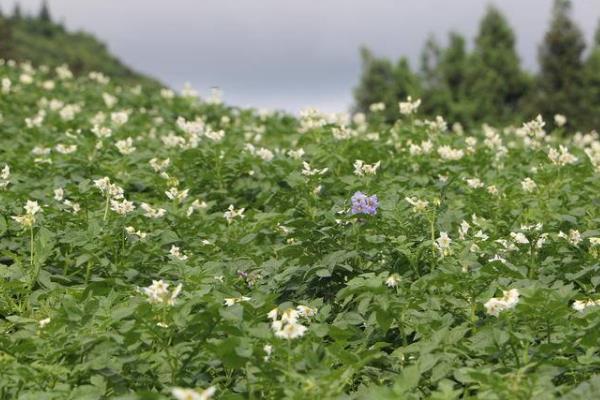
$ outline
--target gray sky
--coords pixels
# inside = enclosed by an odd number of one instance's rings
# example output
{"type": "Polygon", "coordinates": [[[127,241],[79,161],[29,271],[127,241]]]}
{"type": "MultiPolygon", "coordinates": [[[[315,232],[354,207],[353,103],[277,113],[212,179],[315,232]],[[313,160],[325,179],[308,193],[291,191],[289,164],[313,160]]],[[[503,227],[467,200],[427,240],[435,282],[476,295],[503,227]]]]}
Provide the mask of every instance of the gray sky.
{"type": "MultiPolygon", "coordinates": [[[[477,31],[479,21],[489,1],[475,0],[195,0],[49,0],[50,8],[55,19],[63,20],[69,29],[83,29],[93,33],[107,43],[112,52],[133,68],[156,77],[175,89],[180,89],[187,80],[202,94],[208,94],[210,86],[219,86],[225,93],[224,100],[231,104],[284,109],[294,112],[305,106],[315,106],[325,111],[346,111],[352,100],[352,89],[357,83],[360,71],[359,46],[366,45],[377,54],[395,58],[404,55],[409,57],[413,67],[417,67],[420,53],[429,34],[434,33],[439,40],[445,40],[448,31],[456,29],[471,40],[477,31]]],[[[506,14],[517,35],[518,49],[525,67],[531,70],[536,68],[537,47],[548,25],[552,0],[495,0],[495,4],[506,14]]],[[[589,42],[600,18],[600,0],[573,0],[575,19],[583,30],[589,42]]],[[[37,12],[41,0],[20,0],[23,9],[37,12]]],[[[15,0],[0,0],[4,12],[12,9],[15,0]]]]}

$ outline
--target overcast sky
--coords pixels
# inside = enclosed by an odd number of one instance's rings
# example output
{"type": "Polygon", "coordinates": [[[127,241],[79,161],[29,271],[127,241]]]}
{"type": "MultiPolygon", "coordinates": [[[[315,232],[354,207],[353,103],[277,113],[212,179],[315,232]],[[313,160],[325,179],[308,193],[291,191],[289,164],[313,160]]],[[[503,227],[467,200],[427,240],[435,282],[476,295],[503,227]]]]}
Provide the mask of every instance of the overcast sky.
{"type": "MultiPolygon", "coordinates": [[[[346,111],[352,100],[352,89],[356,84],[360,71],[359,46],[366,45],[377,54],[395,58],[406,54],[416,69],[424,42],[431,32],[443,41],[449,30],[459,31],[472,40],[487,4],[494,3],[506,14],[517,35],[517,46],[525,67],[531,70],[536,68],[537,47],[548,25],[552,0],[395,0],[77,0],[49,0],[53,18],[64,21],[69,29],[82,29],[93,33],[108,44],[110,50],[133,68],[153,76],[175,89],[180,89],[187,80],[202,94],[207,94],[212,86],[219,86],[225,93],[225,101],[232,104],[284,109],[294,112],[306,106],[315,106],[325,111],[346,111]]],[[[600,18],[600,0],[573,0],[575,19],[583,30],[589,43],[600,18]]],[[[36,13],[41,0],[20,0],[23,9],[36,13]]],[[[0,0],[3,11],[12,10],[15,0],[0,0]]]]}

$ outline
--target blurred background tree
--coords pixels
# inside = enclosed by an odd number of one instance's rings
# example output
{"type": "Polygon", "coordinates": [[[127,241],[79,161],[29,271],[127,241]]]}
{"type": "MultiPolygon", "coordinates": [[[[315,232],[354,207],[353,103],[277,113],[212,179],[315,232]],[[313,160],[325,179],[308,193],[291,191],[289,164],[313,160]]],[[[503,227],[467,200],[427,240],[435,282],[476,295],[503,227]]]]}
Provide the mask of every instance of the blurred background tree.
{"type": "Polygon", "coordinates": [[[447,47],[443,48],[433,36],[428,39],[421,56],[421,66],[419,72],[410,74],[411,79],[402,78],[402,82],[395,82],[396,74],[387,74],[387,79],[378,79],[378,86],[371,86],[370,82],[374,80],[370,75],[375,73],[374,64],[392,66],[389,60],[376,57],[366,49],[370,62],[364,63],[360,83],[355,94],[355,110],[368,112],[370,103],[385,101],[388,110],[387,119],[397,118],[397,103],[410,95],[424,98],[421,110],[424,115],[430,117],[441,115],[451,123],[458,122],[469,127],[485,122],[497,125],[518,124],[541,113],[551,127],[554,114],[565,114],[572,128],[585,130],[600,125],[600,25],[588,58],[584,59],[585,42],[582,32],[571,17],[571,2],[567,0],[555,0],[550,25],[539,48],[539,72],[534,75],[523,70],[516,48],[516,37],[506,18],[497,8],[490,6],[481,20],[472,51],[468,52],[466,40],[459,33],[449,32],[447,47]],[[387,85],[403,89],[390,91],[387,85]]]}
{"type": "Polygon", "coordinates": [[[597,28],[591,48],[591,51],[584,65],[584,75],[583,82],[585,86],[585,93],[586,97],[582,101],[586,105],[587,117],[586,122],[589,126],[591,128],[600,126],[600,23],[597,28]]]}
{"type": "Polygon", "coordinates": [[[24,15],[17,1],[11,16],[0,15],[0,59],[12,59],[19,62],[29,61],[34,65],[45,65],[51,67],[68,64],[73,73],[80,75],[93,71],[102,72],[116,80],[158,86],[164,86],[155,80],[130,69],[108,51],[106,45],[90,34],[83,32],[70,32],[60,23],[53,21],[47,1],[43,1],[36,16],[24,15]]]}
{"type": "Polygon", "coordinates": [[[490,6],[480,24],[479,32],[475,40],[475,47],[471,57],[467,89],[467,99],[476,99],[477,106],[469,109],[473,122],[483,122],[490,116],[494,116],[494,120],[504,124],[521,117],[520,112],[524,97],[528,92],[530,82],[526,74],[522,71],[519,58],[515,48],[515,36],[505,17],[494,7],[490,6]]]}
{"type": "Polygon", "coordinates": [[[582,32],[570,17],[571,5],[570,0],[556,0],[553,9],[551,24],[540,47],[539,54],[540,71],[536,78],[535,94],[531,105],[547,119],[551,119],[554,114],[559,113],[567,115],[571,123],[577,126],[583,126],[587,117],[581,112],[584,105],[584,92],[583,55],[585,44],[582,32]]]}

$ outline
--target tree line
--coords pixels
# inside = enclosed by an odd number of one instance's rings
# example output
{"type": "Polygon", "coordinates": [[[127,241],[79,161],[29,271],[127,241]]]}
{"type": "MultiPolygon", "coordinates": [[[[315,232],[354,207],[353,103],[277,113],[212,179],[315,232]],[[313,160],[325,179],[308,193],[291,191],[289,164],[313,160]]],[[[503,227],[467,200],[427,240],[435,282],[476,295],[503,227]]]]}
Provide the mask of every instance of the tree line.
{"type": "Polygon", "coordinates": [[[468,51],[465,38],[457,32],[449,33],[448,44],[444,49],[432,36],[427,41],[421,56],[420,69],[413,72],[405,56],[395,63],[385,58],[376,57],[366,47],[361,50],[362,72],[358,86],[354,89],[355,111],[368,113],[372,104],[381,102],[385,104],[384,117],[391,122],[398,117],[398,103],[408,96],[424,98],[421,110],[427,116],[443,115],[449,122],[459,122],[468,127],[485,123],[499,125],[515,124],[540,114],[549,122],[555,114],[566,115],[570,129],[588,130],[600,127],[600,26],[595,35],[589,53],[585,55],[586,44],[581,30],[571,17],[571,0],[554,0],[550,25],[538,50],[539,71],[535,74],[523,70],[515,46],[515,35],[506,18],[495,6],[489,6],[480,23],[472,51],[468,51]]]}

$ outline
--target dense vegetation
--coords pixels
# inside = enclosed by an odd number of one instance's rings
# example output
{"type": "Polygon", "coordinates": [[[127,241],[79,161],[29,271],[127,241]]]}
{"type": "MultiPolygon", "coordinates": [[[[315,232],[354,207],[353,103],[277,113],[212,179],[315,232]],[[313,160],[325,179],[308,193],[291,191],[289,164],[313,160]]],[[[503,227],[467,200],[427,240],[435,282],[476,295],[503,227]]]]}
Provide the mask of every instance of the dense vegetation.
{"type": "Polygon", "coordinates": [[[396,104],[410,95],[427,99],[423,107],[423,113],[432,117],[442,115],[452,123],[458,122],[465,126],[477,126],[483,123],[502,124],[517,124],[524,119],[530,119],[541,113],[549,122],[556,113],[567,116],[569,126],[575,130],[588,130],[600,127],[600,27],[587,54],[583,53],[586,46],[581,31],[570,17],[570,0],[555,0],[550,26],[539,48],[539,70],[535,75],[522,70],[515,46],[516,38],[504,16],[495,7],[490,7],[481,22],[472,51],[468,52],[466,40],[458,33],[454,32],[449,35],[447,47],[443,49],[433,37],[428,40],[423,51],[420,72],[413,71],[404,57],[395,64],[386,59],[376,57],[366,49],[362,50],[363,70],[360,82],[355,91],[356,111],[368,112],[372,104],[383,102],[386,107],[386,119],[393,122],[397,109],[396,104]]]}
{"type": "Polygon", "coordinates": [[[0,58],[21,61],[28,61],[35,65],[45,65],[51,67],[67,64],[75,75],[84,75],[93,71],[101,72],[111,76],[113,80],[119,80],[130,83],[137,83],[159,87],[159,83],[153,79],[133,71],[125,65],[108,51],[105,45],[92,35],[84,32],[68,32],[63,25],[54,21],[45,1],[37,16],[26,16],[21,12],[18,3],[10,16],[3,16],[0,12],[0,58]]]}
{"type": "Polygon", "coordinates": [[[401,103],[393,125],[379,110],[369,116],[325,115],[309,109],[299,118],[226,107],[214,96],[199,102],[190,88],[179,97],[169,90],[123,85],[98,72],[77,78],[66,67],[46,68],[6,61],[0,65],[0,359],[0,399],[133,399],[284,398],[445,399],[466,398],[506,399],[591,399],[600,391],[600,297],[597,293],[600,250],[600,144],[597,133],[560,138],[563,128],[548,133],[541,117],[515,128],[449,131],[443,118],[421,119],[419,100],[401,103]]]}

